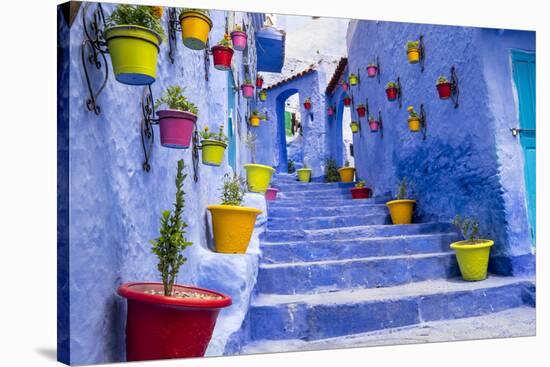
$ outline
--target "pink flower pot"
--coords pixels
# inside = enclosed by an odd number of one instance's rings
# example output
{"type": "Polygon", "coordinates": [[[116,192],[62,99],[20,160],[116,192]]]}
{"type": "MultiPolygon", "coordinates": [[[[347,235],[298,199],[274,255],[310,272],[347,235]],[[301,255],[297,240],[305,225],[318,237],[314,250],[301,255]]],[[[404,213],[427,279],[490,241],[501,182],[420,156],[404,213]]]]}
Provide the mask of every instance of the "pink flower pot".
{"type": "Polygon", "coordinates": [[[161,110],[157,112],[159,118],[160,134],[161,146],[178,149],[185,149],[189,148],[194,129],[194,124],[197,119],[197,116],[189,112],[185,112],[176,110],[161,110]]]}
{"type": "Polygon", "coordinates": [[[243,97],[248,98],[252,98],[254,95],[254,85],[252,84],[244,84],[241,86],[242,90],[243,97]]]}
{"type": "Polygon", "coordinates": [[[375,66],[371,66],[367,67],[367,73],[368,77],[375,77],[377,74],[378,68],[375,66]]]}
{"type": "Polygon", "coordinates": [[[246,48],[247,44],[247,35],[245,32],[239,31],[235,31],[231,32],[231,37],[233,45],[233,48],[238,51],[242,51],[246,48]]]}
{"type": "Polygon", "coordinates": [[[346,83],[342,83],[341,86],[343,91],[347,91],[349,89],[349,85],[346,83]]]}
{"type": "Polygon", "coordinates": [[[369,121],[369,127],[371,132],[377,132],[379,129],[379,121],[369,121]]]}
{"type": "Polygon", "coordinates": [[[275,201],[279,190],[275,188],[267,188],[266,192],[265,193],[265,197],[267,201],[275,201]]]}

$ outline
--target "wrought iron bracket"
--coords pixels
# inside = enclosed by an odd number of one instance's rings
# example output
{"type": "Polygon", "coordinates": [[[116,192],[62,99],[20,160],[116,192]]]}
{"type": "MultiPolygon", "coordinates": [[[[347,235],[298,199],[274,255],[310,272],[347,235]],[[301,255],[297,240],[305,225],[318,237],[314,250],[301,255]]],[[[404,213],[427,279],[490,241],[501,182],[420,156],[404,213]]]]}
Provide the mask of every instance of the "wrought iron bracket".
{"type": "Polygon", "coordinates": [[[144,88],[141,105],[143,118],[142,117],[141,130],[140,128],[142,147],[144,156],[144,160],[142,164],[142,167],[145,172],[149,172],[151,167],[150,165],[152,152],[154,144],[154,130],[152,126],[158,123],[158,119],[154,118],[155,114],[155,110],[153,97],[150,85],[149,85],[144,88]]]}
{"type": "Polygon", "coordinates": [[[459,104],[459,96],[460,92],[458,83],[458,79],[455,66],[452,66],[450,71],[451,75],[450,79],[451,87],[451,98],[454,104],[454,109],[458,108],[459,104]]]}
{"type": "Polygon", "coordinates": [[[420,111],[419,115],[421,128],[422,135],[422,139],[425,140],[426,140],[426,132],[427,128],[426,115],[424,107],[424,104],[421,104],[420,107],[420,111]]]}
{"type": "Polygon", "coordinates": [[[199,132],[195,121],[194,126],[194,130],[192,140],[192,152],[193,174],[193,178],[194,182],[198,182],[199,178],[199,149],[201,149],[200,143],[199,132]]]}
{"type": "Polygon", "coordinates": [[[109,72],[109,67],[105,56],[108,52],[107,46],[103,35],[106,25],[105,18],[101,3],[85,3],[82,12],[82,18],[84,34],[84,39],[81,46],[81,61],[86,81],[88,92],[88,96],[86,99],[86,106],[89,111],[93,111],[98,116],[101,111],[98,101],[99,96],[104,89],[108,80],[109,72]],[[97,70],[104,69],[104,77],[98,88],[95,91],[90,77],[89,65],[95,66],[97,70]],[[90,6],[96,6],[92,12],[91,19],[87,16],[90,6]]]}
{"type": "Polygon", "coordinates": [[[204,63],[205,79],[208,83],[209,79],[210,59],[211,52],[209,42],[209,40],[207,40],[205,49],[204,50],[204,63]]]}
{"type": "Polygon", "coordinates": [[[398,75],[397,79],[397,83],[396,81],[397,87],[397,97],[399,105],[399,108],[402,108],[402,86],[400,81],[400,77],[398,75]]]}
{"type": "Polygon", "coordinates": [[[379,109],[378,114],[378,116],[379,128],[381,140],[383,137],[383,122],[381,112],[379,109]]]}
{"type": "Polygon", "coordinates": [[[425,58],[425,47],[423,39],[423,35],[420,35],[419,38],[419,53],[420,53],[419,57],[419,61],[421,69],[421,72],[424,72],[425,66],[424,68],[425,58]]]}
{"type": "Polygon", "coordinates": [[[170,61],[173,65],[175,61],[175,53],[177,49],[177,32],[181,32],[181,26],[178,19],[177,12],[176,8],[168,8],[168,35],[169,57],[170,61]]]}

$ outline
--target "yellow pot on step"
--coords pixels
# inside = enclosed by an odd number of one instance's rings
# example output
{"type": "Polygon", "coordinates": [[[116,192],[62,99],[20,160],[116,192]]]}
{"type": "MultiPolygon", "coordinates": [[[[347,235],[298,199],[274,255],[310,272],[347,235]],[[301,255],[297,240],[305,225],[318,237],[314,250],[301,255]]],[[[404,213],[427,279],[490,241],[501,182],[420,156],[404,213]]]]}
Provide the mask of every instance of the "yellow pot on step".
{"type": "Polygon", "coordinates": [[[209,139],[205,139],[201,141],[202,153],[202,160],[203,164],[213,166],[220,166],[223,160],[227,144],[223,142],[217,140],[209,139]]]}
{"type": "Polygon", "coordinates": [[[257,216],[263,211],[255,208],[227,205],[209,205],[207,208],[210,212],[212,216],[212,222],[214,237],[215,251],[220,253],[235,254],[245,254],[254,228],[257,216]]]}
{"type": "Polygon", "coordinates": [[[412,132],[416,132],[420,131],[421,126],[420,121],[421,120],[417,117],[410,117],[408,120],[409,130],[412,132]]]}
{"type": "Polygon", "coordinates": [[[298,178],[300,182],[309,182],[311,178],[311,176],[312,170],[308,168],[302,168],[296,170],[298,178]]]}
{"type": "Polygon", "coordinates": [[[412,221],[414,205],[415,205],[416,201],[407,199],[402,199],[400,200],[393,200],[386,203],[387,207],[389,208],[390,214],[393,224],[410,224],[412,221]]]}
{"type": "Polygon", "coordinates": [[[407,50],[407,55],[409,63],[414,64],[419,62],[420,56],[420,52],[418,48],[411,48],[407,50]]]}
{"type": "Polygon", "coordinates": [[[210,18],[205,14],[201,12],[193,10],[182,11],[179,17],[182,33],[183,44],[187,47],[194,50],[201,50],[205,48],[208,40],[208,36],[213,24],[210,18]]]}
{"type": "Polygon", "coordinates": [[[345,167],[338,169],[339,175],[340,173],[340,178],[341,182],[353,182],[354,178],[355,169],[352,167],[345,167]]]}
{"type": "Polygon", "coordinates": [[[486,279],[489,260],[490,250],[494,243],[492,240],[481,239],[474,242],[468,240],[456,242],[451,244],[450,247],[455,250],[457,260],[463,279],[467,281],[477,281],[486,279]]]}
{"type": "Polygon", "coordinates": [[[247,180],[248,190],[252,192],[261,193],[265,193],[270,184],[271,178],[274,171],[275,171],[273,167],[268,166],[259,164],[246,164],[243,166],[246,170],[247,174],[247,180]]]}

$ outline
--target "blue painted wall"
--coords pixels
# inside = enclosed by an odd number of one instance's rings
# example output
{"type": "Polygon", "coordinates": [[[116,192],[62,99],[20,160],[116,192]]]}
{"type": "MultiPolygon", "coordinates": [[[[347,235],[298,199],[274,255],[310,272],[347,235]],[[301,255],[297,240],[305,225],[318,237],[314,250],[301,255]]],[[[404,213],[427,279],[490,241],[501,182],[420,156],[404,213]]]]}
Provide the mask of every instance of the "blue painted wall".
{"type": "MultiPolygon", "coordinates": [[[[384,124],[384,135],[367,133],[354,135],[354,146],[357,172],[372,187],[377,195],[395,191],[398,181],[406,176],[411,183],[411,193],[418,201],[416,212],[416,221],[449,221],[457,214],[479,217],[483,236],[494,239],[491,268],[495,272],[511,274],[533,271],[534,262],[528,228],[521,148],[518,140],[512,137],[508,128],[518,125],[517,105],[510,67],[510,51],[514,49],[535,50],[535,32],[505,31],[474,28],[368,21],[351,21],[347,36],[350,73],[360,70],[362,77],[360,88],[354,88],[355,101],[368,99],[371,112],[381,111],[384,124]],[[450,68],[454,65],[457,69],[460,91],[460,107],[454,110],[451,100],[439,100],[435,84],[439,75],[450,77],[450,68]],[[427,118],[427,140],[422,140],[421,134],[408,132],[406,107],[412,105],[418,111],[422,102],[425,107],[427,118]],[[426,59],[424,72],[419,71],[421,66],[408,64],[405,47],[407,40],[417,40],[420,34],[424,35],[426,59]],[[403,108],[399,108],[397,102],[387,102],[384,90],[386,82],[395,80],[398,75],[401,79],[403,95],[403,108]],[[366,76],[366,67],[378,55],[380,59],[381,85],[366,76]]],[[[367,120],[362,119],[362,131],[368,131],[367,120]]],[[[356,111],[352,111],[353,120],[357,118],[356,111]]]]}

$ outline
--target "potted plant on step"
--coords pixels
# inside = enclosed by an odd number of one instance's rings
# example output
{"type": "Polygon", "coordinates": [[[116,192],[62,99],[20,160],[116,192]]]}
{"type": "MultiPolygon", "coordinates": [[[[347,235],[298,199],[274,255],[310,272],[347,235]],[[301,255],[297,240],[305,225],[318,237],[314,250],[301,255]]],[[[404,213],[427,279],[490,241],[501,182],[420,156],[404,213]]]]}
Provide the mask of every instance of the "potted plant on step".
{"type": "Polygon", "coordinates": [[[262,88],[263,86],[264,79],[263,78],[260,74],[257,74],[256,79],[256,87],[258,88],[262,88]]]}
{"type": "Polygon", "coordinates": [[[340,176],[339,174],[336,160],[331,158],[327,158],[325,161],[325,182],[339,182],[340,180],[340,176]]]}
{"type": "Polygon", "coordinates": [[[352,99],[347,95],[346,95],[343,100],[345,106],[347,107],[351,105],[352,99]]]}
{"type": "Polygon", "coordinates": [[[244,98],[252,98],[254,95],[254,85],[252,82],[252,80],[247,78],[241,86],[242,92],[244,98]]]}
{"type": "Polygon", "coordinates": [[[206,46],[208,39],[209,32],[211,31],[213,24],[211,19],[210,19],[208,10],[202,9],[191,9],[187,8],[180,11],[179,19],[182,32],[182,39],[185,46],[193,50],[203,50],[206,46]]]}
{"type": "Polygon", "coordinates": [[[419,42],[420,41],[417,40],[413,41],[408,41],[406,46],[407,52],[408,62],[412,64],[414,64],[418,63],[420,58],[420,53],[419,42]]]}
{"type": "Polygon", "coordinates": [[[439,96],[440,99],[446,99],[450,98],[452,90],[451,85],[451,84],[448,79],[444,76],[440,76],[437,81],[436,86],[439,96]]]}
{"type": "Polygon", "coordinates": [[[262,102],[266,101],[267,97],[267,91],[264,89],[262,89],[259,93],[259,100],[262,102]]]}
{"type": "Polygon", "coordinates": [[[369,124],[370,131],[373,133],[375,133],[379,131],[380,123],[374,116],[369,116],[368,122],[369,124]]]}
{"type": "Polygon", "coordinates": [[[260,113],[257,109],[256,109],[251,112],[251,115],[249,119],[250,123],[250,125],[255,127],[260,126],[260,124],[261,120],[265,120],[265,116],[260,113]]]}
{"type": "Polygon", "coordinates": [[[288,173],[294,173],[296,171],[295,164],[294,160],[292,159],[288,159],[287,164],[287,169],[288,173]]]}
{"type": "Polygon", "coordinates": [[[156,80],[157,61],[161,43],[165,36],[163,28],[153,7],[119,4],[107,20],[107,28],[104,33],[116,80],[123,84],[134,85],[150,85],[156,80]]]}
{"type": "Polygon", "coordinates": [[[211,212],[215,247],[215,251],[221,253],[238,254],[242,254],[246,253],[255,224],[257,216],[263,212],[256,208],[242,206],[242,202],[245,194],[244,187],[244,181],[240,176],[225,174],[220,205],[210,205],[206,208],[211,212]]]}
{"type": "Polygon", "coordinates": [[[234,29],[231,33],[230,35],[232,40],[233,48],[238,51],[242,51],[246,48],[247,44],[247,33],[243,31],[242,27],[238,24],[235,24],[234,29]]]}
{"type": "Polygon", "coordinates": [[[388,101],[394,101],[397,99],[398,93],[398,87],[396,83],[392,81],[391,81],[386,84],[386,88],[385,89],[388,101]]]}
{"type": "Polygon", "coordinates": [[[351,121],[350,126],[352,133],[356,133],[359,132],[360,126],[358,122],[356,121],[351,121]]]}
{"type": "Polygon", "coordinates": [[[231,42],[231,37],[226,34],[218,43],[217,45],[211,48],[213,59],[214,67],[219,70],[226,71],[231,69],[232,57],[234,53],[231,42]]]}
{"type": "Polygon", "coordinates": [[[163,96],[155,101],[155,106],[158,110],[163,105],[169,108],[156,111],[159,118],[160,136],[161,145],[168,148],[185,149],[189,148],[195,125],[197,119],[198,109],[193,103],[189,102],[183,94],[184,88],[178,85],[174,85],[167,88],[163,96]]]}
{"type": "Polygon", "coordinates": [[[350,163],[346,160],[343,167],[339,169],[338,170],[340,177],[340,181],[343,182],[353,182],[355,171],[354,167],[350,167],[350,163]]]}
{"type": "Polygon", "coordinates": [[[309,111],[311,109],[312,105],[311,98],[309,97],[307,97],[304,102],[303,104],[305,109],[309,111]]]}
{"type": "Polygon", "coordinates": [[[277,193],[280,191],[277,188],[271,187],[266,190],[265,197],[267,201],[275,201],[277,197],[277,193]]]}
{"type": "Polygon", "coordinates": [[[352,197],[352,199],[363,199],[370,198],[372,194],[372,192],[370,188],[365,187],[365,181],[363,180],[359,180],[355,185],[355,187],[351,188],[350,189],[352,197]]]}
{"type": "Polygon", "coordinates": [[[377,76],[378,70],[378,65],[375,63],[369,63],[367,67],[367,73],[368,77],[372,78],[377,76]]]}
{"type": "Polygon", "coordinates": [[[403,178],[400,182],[395,200],[392,200],[386,203],[387,207],[389,208],[390,214],[393,224],[410,224],[412,221],[413,211],[416,200],[407,199],[407,185],[406,178],[403,178]]]}
{"type": "Polygon", "coordinates": [[[303,168],[298,169],[296,170],[299,181],[302,182],[306,183],[310,181],[311,177],[312,170],[311,169],[307,167],[306,163],[304,163],[303,168]]]}
{"type": "Polygon", "coordinates": [[[409,115],[408,122],[409,130],[412,132],[419,132],[421,127],[420,118],[417,112],[415,111],[413,106],[409,106],[407,109],[409,115]]]}
{"type": "Polygon", "coordinates": [[[365,117],[366,113],[366,108],[364,104],[359,104],[356,109],[357,111],[358,117],[361,117],[359,118],[365,117]]]}
{"type": "Polygon", "coordinates": [[[458,215],[453,219],[453,224],[459,228],[466,240],[455,242],[449,246],[455,251],[458,263],[463,279],[467,281],[477,281],[486,279],[491,247],[495,243],[491,240],[479,238],[479,224],[476,219],[464,218],[458,215]]]}
{"type": "Polygon", "coordinates": [[[231,305],[231,298],[221,293],[206,289],[176,284],[180,268],[185,263],[184,250],[193,243],[185,238],[186,223],[182,218],[184,207],[183,181],[187,175],[183,175],[184,163],[182,159],[178,163],[176,181],[176,197],[173,211],[168,210],[163,212],[160,221],[160,236],[152,242],[152,250],[158,258],[157,268],[161,276],[162,283],[147,282],[127,283],[120,286],[117,291],[119,295],[127,299],[126,352],[127,361],[138,361],[177,358],[198,357],[203,356],[210,341],[220,309],[231,305]]]}
{"type": "Polygon", "coordinates": [[[228,139],[224,132],[224,125],[221,123],[218,133],[214,133],[209,130],[208,126],[205,126],[203,131],[200,132],[201,139],[202,159],[202,163],[206,165],[215,166],[220,166],[223,160],[227,144],[228,139]]]}
{"type": "Polygon", "coordinates": [[[351,73],[349,76],[349,82],[350,86],[355,86],[359,83],[359,79],[358,75],[351,73]]]}

